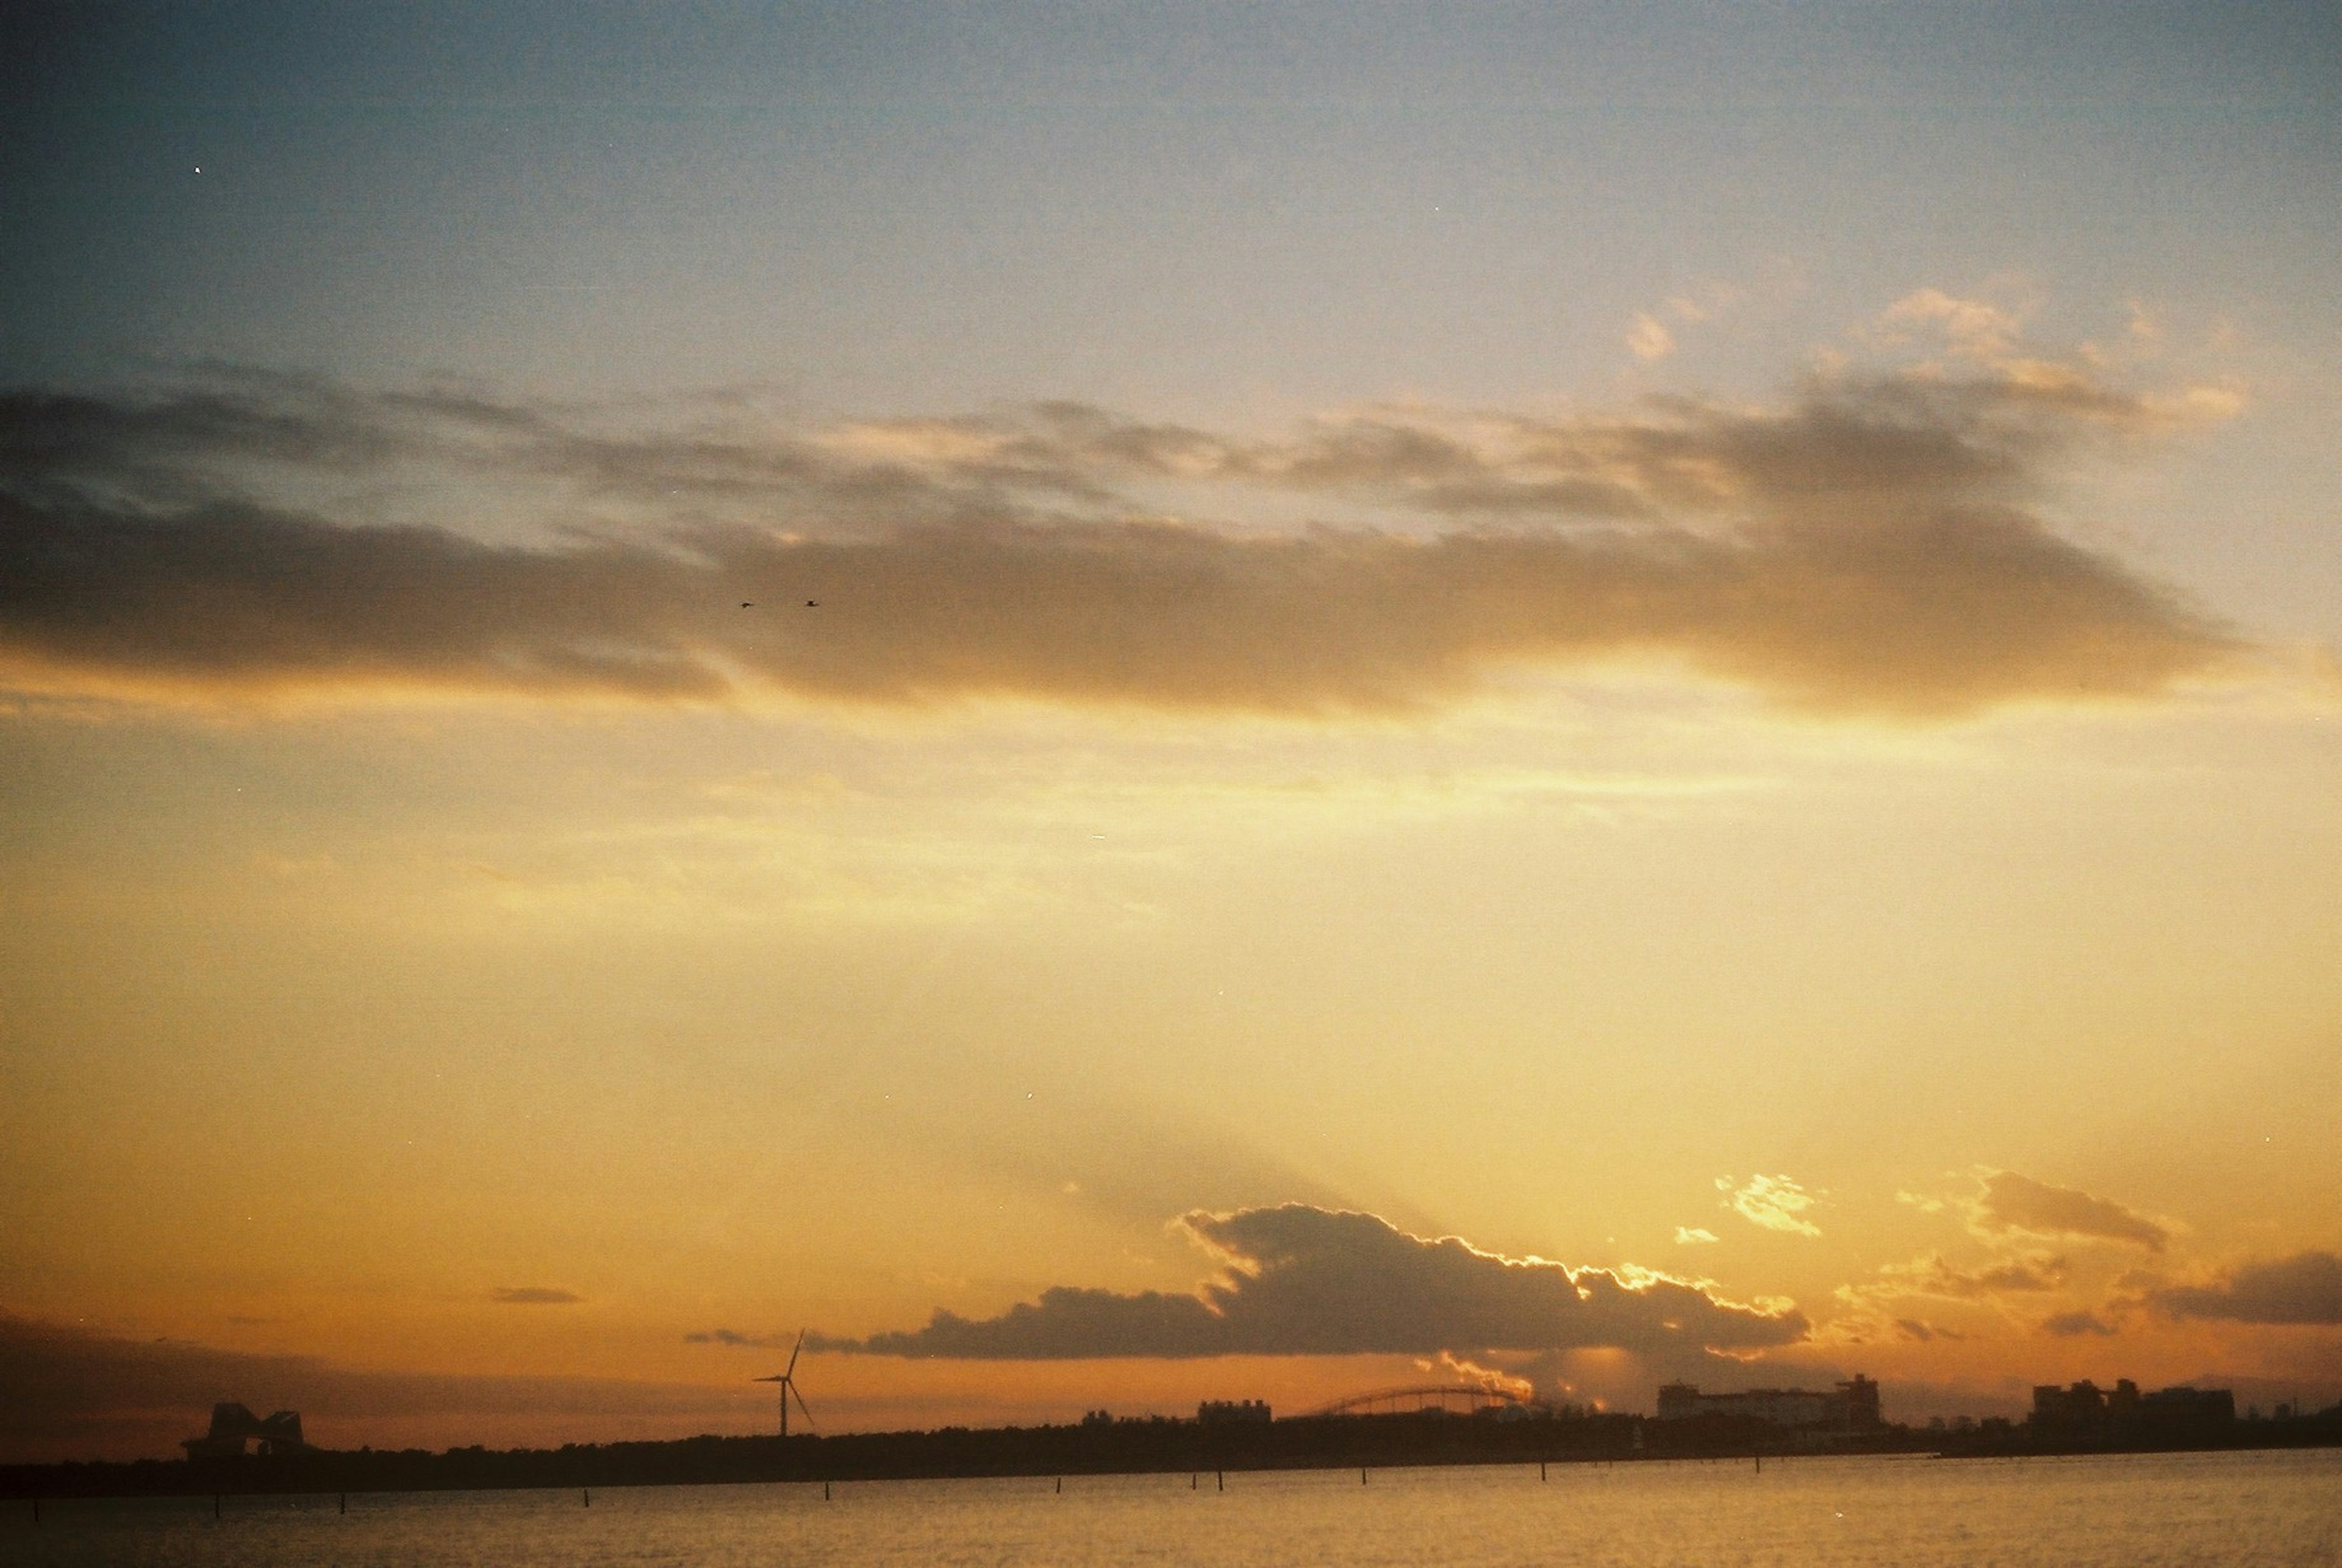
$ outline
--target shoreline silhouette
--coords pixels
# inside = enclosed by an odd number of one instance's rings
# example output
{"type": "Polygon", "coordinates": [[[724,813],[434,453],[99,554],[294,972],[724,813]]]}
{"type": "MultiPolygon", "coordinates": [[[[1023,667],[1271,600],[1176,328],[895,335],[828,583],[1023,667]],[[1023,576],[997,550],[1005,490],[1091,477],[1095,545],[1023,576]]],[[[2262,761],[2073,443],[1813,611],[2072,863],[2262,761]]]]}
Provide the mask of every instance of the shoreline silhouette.
{"type": "Polygon", "coordinates": [[[1557,1412],[1506,1420],[1425,1412],[1221,1423],[1157,1417],[1026,1427],[964,1428],[823,1435],[700,1436],[677,1440],[565,1445],[557,1449],[328,1450],[172,1460],[95,1461],[0,1466],[0,1496],[16,1499],[160,1495],[322,1493],[1156,1473],[1203,1475],[1235,1472],[1741,1460],[1897,1453],[1951,1459],[2342,1446],[2342,1404],[2322,1412],[2153,1434],[2107,1433],[2089,1437],[1998,1419],[1962,1432],[1888,1425],[1862,1434],[1797,1433],[1762,1422],[1720,1415],[1670,1422],[1640,1415],[1557,1412]]]}

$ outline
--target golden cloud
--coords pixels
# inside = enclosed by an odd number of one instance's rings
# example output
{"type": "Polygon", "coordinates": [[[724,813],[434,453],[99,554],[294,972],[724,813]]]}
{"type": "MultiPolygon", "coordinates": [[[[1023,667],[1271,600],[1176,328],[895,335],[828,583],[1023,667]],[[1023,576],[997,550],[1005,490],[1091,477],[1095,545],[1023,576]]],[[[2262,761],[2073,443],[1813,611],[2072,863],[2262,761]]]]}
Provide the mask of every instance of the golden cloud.
{"type": "Polygon", "coordinates": [[[2169,404],[2038,368],[1817,382],[1775,409],[1661,401],[1614,418],[1376,412],[1324,420],[1285,440],[1249,440],[1055,403],[995,414],[788,430],[736,414],[679,429],[457,394],[371,392],[255,375],[146,394],[0,395],[0,676],[25,689],[181,694],[488,692],[666,702],[788,697],[894,707],[986,698],[1293,715],[1419,711],[1462,699],[1506,670],[1659,660],[1814,713],[1941,719],[2011,703],[2147,697],[2217,664],[2239,644],[2167,589],[2050,529],[2034,506],[2063,456],[2093,439],[2164,428],[2169,404]],[[1264,525],[1255,513],[1299,504],[1316,520],[1264,525]]]}

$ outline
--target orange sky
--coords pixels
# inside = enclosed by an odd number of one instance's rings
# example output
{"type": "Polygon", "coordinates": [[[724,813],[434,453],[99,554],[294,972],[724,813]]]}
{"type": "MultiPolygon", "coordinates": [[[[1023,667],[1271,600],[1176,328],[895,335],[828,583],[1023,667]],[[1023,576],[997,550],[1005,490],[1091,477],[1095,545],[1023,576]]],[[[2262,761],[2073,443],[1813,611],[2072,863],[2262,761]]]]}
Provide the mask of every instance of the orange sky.
{"type": "MultiPolygon", "coordinates": [[[[1165,212],[1276,213],[1347,315],[1264,262],[1190,298],[1178,269],[1225,264],[1200,238],[1105,256],[1076,225],[994,254],[966,199],[1123,221],[1118,142],[1180,105],[1083,97],[1113,40],[1068,43],[1062,78],[956,96],[909,55],[857,57],[877,108],[790,99],[772,165],[815,217],[706,200],[698,273],[637,228],[673,189],[596,179],[545,124],[402,72],[440,45],[394,39],[365,75],[268,109],[261,45],[182,21],[127,41],[60,25],[30,133],[77,169],[206,165],[215,185],[140,219],[187,269],[303,264],[281,317],[109,271],[151,335],[121,341],[57,281],[115,197],[26,187],[35,282],[68,325],[0,355],[0,1457],[167,1453],[215,1398],[301,1408],[313,1441],[441,1445],[763,1429],[775,1360],[813,1329],[799,1380],[825,1430],[1065,1418],[1253,1396],[1300,1409],[1368,1387],[1501,1370],[1555,1397],[1641,1410],[1666,1377],[1729,1387],[1879,1377],[1892,1418],[2017,1410],[2034,1381],[2220,1379],[2247,1403],[2342,1398],[2340,684],[2332,254],[2273,163],[2207,135],[2199,156],[2259,171],[2182,198],[2262,235],[2262,252],[2187,268],[2157,247],[2157,208],[2007,212],[1932,235],[1894,218],[1937,155],[1891,144],[1856,155],[1792,88],[1827,65],[1796,27],[1751,40],[1781,96],[1676,115],[1576,87],[1487,134],[1517,154],[1590,125],[1572,197],[1509,163],[1367,156],[1423,105],[1279,153],[1396,45],[1331,30],[1295,56],[1315,95],[1246,97],[1234,43],[1193,40],[1196,101],[1236,104],[1196,175],[1150,174],[1165,212]],[[737,330],[669,333],[614,370],[488,265],[560,210],[622,321],[733,322],[747,255],[786,239],[809,281],[737,330]],[[358,231],[445,225],[445,297],[408,314],[363,245],[314,254],[284,215],[335,171],[297,132],[356,125],[340,175],[389,170],[358,231]],[[1713,181],[1746,135],[1792,140],[1775,215],[1649,194],[1677,138],[1713,181]],[[948,271],[962,353],[873,334],[872,275],[820,257],[875,232],[905,312],[948,271]],[[854,184],[958,115],[968,184],[854,184]],[[1648,275],[1555,219],[1575,200],[1675,259],[1648,275]],[[1543,338],[1506,259],[1535,252],[1574,303],[1543,338]],[[423,175],[453,126],[495,151],[443,187],[423,175]],[[1836,190],[1849,230],[1825,245],[1792,221],[1836,190]],[[252,116],[183,109],[190,70],[252,116]],[[1276,207],[1349,180],[1358,209],[1276,207]],[[1380,271],[1336,265],[1371,221],[1380,271]]],[[[2066,99],[2004,60],[1990,109],[1965,111],[1888,16],[1853,49],[1847,115],[1910,131],[1944,124],[2006,172],[2044,170],[2066,99]]],[[[2140,30],[2091,102],[2136,135],[2078,146],[2087,168],[2165,178],[2154,73],[2263,105],[2283,146],[2330,125],[2331,99],[2140,30]]],[[[1478,115],[1507,49],[1567,51],[1530,25],[1517,41],[1474,29],[1421,78],[1478,115]]],[[[738,119],[681,108],[628,145],[739,167],[738,119]]],[[[1604,40],[1651,93],[1688,86],[1665,12],[1604,40]]],[[[671,37],[626,45],[676,82],[718,83],[722,61],[671,37]]],[[[634,115],[616,87],[586,85],[563,114],[634,115]]],[[[1018,58],[1008,19],[966,45],[1018,58]]]]}

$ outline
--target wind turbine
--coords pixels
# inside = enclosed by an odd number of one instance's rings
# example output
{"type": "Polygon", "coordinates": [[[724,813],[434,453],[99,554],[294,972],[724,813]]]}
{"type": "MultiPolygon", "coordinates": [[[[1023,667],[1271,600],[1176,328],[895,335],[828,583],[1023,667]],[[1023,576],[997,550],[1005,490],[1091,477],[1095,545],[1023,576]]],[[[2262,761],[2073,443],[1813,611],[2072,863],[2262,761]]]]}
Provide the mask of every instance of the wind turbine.
{"type": "Polygon", "coordinates": [[[802,1329],[786,1367],[782,1373],[751,1380],[780,1383],[779,1395],[781,1437],[786,1439],[788,1434],[788,1412],[790,1398],[795,1397],[809,1431],[814,1429],[814,1419],[794,1381],[793,1373],[807,1333],[802,1329]]]}

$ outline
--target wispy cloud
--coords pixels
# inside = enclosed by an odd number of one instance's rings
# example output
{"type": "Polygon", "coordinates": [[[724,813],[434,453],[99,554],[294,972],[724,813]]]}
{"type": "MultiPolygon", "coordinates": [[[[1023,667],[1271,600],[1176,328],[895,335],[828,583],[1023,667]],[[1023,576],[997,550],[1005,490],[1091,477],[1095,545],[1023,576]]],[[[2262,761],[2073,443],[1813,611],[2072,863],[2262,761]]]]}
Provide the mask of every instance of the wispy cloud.
{"type": "Polygon", "coordinates": [[[1930,1253],[1907,1263],[1891,1263],[1880,1266],[1878,1284],[1865,1288],[1871,1293],[1891,1296],[1924,1295],[1959,1300],[1978,1300],[2008,1294],[2042,1293],[2062,1288],[2069,1272],[2065,1259],[2043,1254],[1998,1260],[1974,1269],[1957,1268],[1937,1253],[1930,1253]]]}
{"type": "Polygon", "coordinates": [[[1637,359],[1649,362],[1667,357],[1675,352],[1676,345],[1675,335],[1663,320],[1651,312],[1636,312],[1632,318],[1626,340],[1628,349],[1637,359]]]}
{"type": "Polygon", "coordinates": [[[725,1328],[718,1328],[711,1331],[693,1332],[684,1335],[686,1343],[719,1344],[727,1346],[789,1350],[796,1342],[796,1335],[785,1333],[744,1333],[725,1328]]]}
{"type": "Polygon", "coordinates": [[[2087,1310],[2077,1310],[2053,1314],[2044,1319],[2039,1325],[2041,1333],[2053,1337],[2112,1336],[2118,1332],[2117,1325],[2087,1310]]]}
{"type": "Polygon", "coordinates": [[[1716,1178],[1716,1186],[1726,1195],[1726,1205],[1760,1228],[1808,1236],[1820,1236],[1820,1228],[1803,1216],[1816,1203],[1817,1198],[1787,1175],[1769,1175],[1754,1174],[1744,1184],[1728,1175],[1716,1178]]]}
{"type": "Polygon", "coordinates": [[[569,1290],[545,1286],[501,1287],[493,1293],[492,1300],[500,1304],[535,1305],[577,1304],[585,1299],[569,1290]]]}
{"type": "Polygon", "coordinates": [[[1190,1213],[1177,1224],[1225,1266],[1193,1294],[1056,1287],[993,1318],[973,1320],[939,1309],[924,1328],[848,1340],[815,1335],[808,1345],[867,1354],[968,1359],[1033,1360],[1107,1357],[1182,1358],[1235,1354],[1438,1353],[1449,1351],[1536,1351],[1599,1346],[1644,1351],[1749,1350],[1794,1343],[1807,1334],[1806,1318],[1787,1305],[1761,1308],[1724,1300],[1703,1286],[1645,1270],[1612,1271],[1486,1253],[1454,1236],[1434,1239],[1406,1233],[1375,1215],[1290,1204],[1225,1213],[1190,1213]]]}
{"type": "Polygon", "coordinates": [[[1968,1268],[1956,1265],[1938,1252],[1927,1252],[1907,1262],[1881,1264],[1873,1277],[1839,1286],[1833,1293],[1845,1309],[1832,1317],[1820,1337],[1837,1343],[1865,1343],[1885,1337],[1920,1342],[1962,1339],[1967,1332],[1920,1313],[1919,1303],[1954,1303],[1987,1311],[2003,1321],[2014,1320],[2014,1304],[2065,1290],[2070,1273],[2066,1259],[2042,1253],[1995,1258],[1968,1268]]]}
{"type": "Polygon", "coordinates": [[[1435,1360],[1420,1360],[1416,1363],[1421,1370],[1451,1377],[1460,1383],[1487,1390],[1506,1393],[1526,1400],[1536,1393],[1536,1380],[1496,1368],[1483,1365],[1443,1350],[1435,1360]]]}
{"type": "Polygon", "coordinates": [[[1906,1317],[1895,1320],[1894,1329],[1904,1340],[1920,1343],[1930,1343],[1937,1340],[1960,1341],[1967,1337],[1965,1333],[1939,1323],[1917,1318],[1906,1317]]]}
{"type": "Polygon", "coordinates": [[[1649,364],[1673,355],[1677,346],[1677,332],[1683,328],[1710,323],[1719,312],[1746,304],[1746,290],[1720,281],[1709,281],[1688,294],[1674,295],[1651,308],[1633,313],[1625,343],[1637,360],[1649,364]]]}
{"type": "Polygon", "coordinates": [[[1946,718],[2013,702],[2148,696],[2223,661],[2237,644],[2170,591],[2051,530],[2037,508],[2065,457],[2094,441],[2148,434],[2185,416],[2164,402],[2030,360],[2023,366],[1817,379],[1775,407],[1661,400],[1606,417],[1390,410],[1328,416],[1283,438],[1241,437],[1060,403],[961,417],[802,425],[710,404],[682,413],[558,409],[460,391],[379,392],[248,373],[137,394],[0,394],[0,677],[21,687],[201,696],[446,691],[711,702],[758,695],[895,706],[988,698],[1306,715],[1421,710],[1463,698],[1507,668],[1659,659],[1815,713],[1946,718]]]}
{"type": "Polygon", "coordinates": [[[1956,295],[1937,287],[1924,287],[1903,296],[1882,312],[1872,325],[1874,334],[1891,343],[1916,334],[1938,335],[1951,351],[1981,364],[2005,364],[2017,349],[2022,333],[2022,317],[2017,309],[1989,301],[1956,295]]]}

